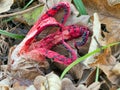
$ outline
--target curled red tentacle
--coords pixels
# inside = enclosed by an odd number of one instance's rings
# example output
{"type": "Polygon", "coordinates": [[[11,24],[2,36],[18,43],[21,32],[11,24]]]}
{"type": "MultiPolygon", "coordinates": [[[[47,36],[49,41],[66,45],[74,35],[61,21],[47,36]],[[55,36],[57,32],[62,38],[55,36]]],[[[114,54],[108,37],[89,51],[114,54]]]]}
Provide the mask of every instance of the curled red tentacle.
{"type": "Polygon", "coordinates": [[[34,41],[34,37],[40,33],[41,33],[43,29],[42,29],[44,24],[45,27],[43,28],[46,28],[48,26],[46,25],[51,26],[51,24],[55,26],[56,25],[60,26],[60,24],[56,22],[57,21],[53,18],[51,17],[54,17],[57,13],[57,11],[58,13],[60,9],[63,8],[65,12],[65,13],[62,19],[61,23],[64,24],[66,21],[70,13],[70,8],[69,3],[65,2],[62,2],[58,4],[57,5],[50,9],[38,19],[38,20],[35,24],[30,30],[26,36],[26,38],[22,41],[25,42],[25,45],[21,47],[25,48],[21,50],[20,53],[23,53],[21,52],[26,50],[24,49],[26,49],[30,46],[26,46],[30,44],[34,41]]]}
{"type": "MultiPolygon", "coordinates": [[[[63,63],[67,65],[69,61],[69,65],[71,61],[72,62],[77,59],[77,56],[75,52],[68,44],[64,42],[64,40],[70,40],[74,38],[77,38],[85,34],[83,33],[85,32],[89,32],[87,28],[84,26],[70,25],[71,26],[63,27],[63,32],[60,32],[58,29],[58,31],[51,34],[39,41],[32,43],[29,49],[30,53],[29,51],[29,55],[30,56],[33,56],[31,55],[30,54],[32,54],[34,52],[35,54],[35,51],[38,55],[37,51],[41,53],[38,54],[45,56],[49,58],[53,58],[55,62],[63,63]],[[72,57],[70,58],[68,58],[53,51],[49,50],[50,49],[54,46],[58,44],[59,44],[62,43],[68,50],[71,54],[72,57]],[[44,48],[44,52],[43,53],[39,51],[43,49],[42,48],[44,48]],[[62,38],[62,34],[63,36],[65,38],[62,38]],[[44,53],[46,52],[51,52],[49,53],[44,53]],[[63,39],[64,39],[63,42],[62,39],[63,39]],[[82,29],[85,28],[87,29],[82,29]],[[57,57],[58,56],[60,57],[57,57]],[[63,60],[65,61],[62,61],[63,60]]],[[[38,60],[39,62],[40,58],[38,58],[34,57],[34,60],[38,60]]],[[[84,41],[83,40],[82,45],[86,43],[86,41],[84,41]]],[[[30,57],[31,58],[33,57],[30,57]]]]}
{"type": "Polygon", "coordinates": [[[43,15],[41,17],[37,23],[39,24],[41,20],[43,20],[49,17],[54,17],[60,10],[61,9],[63,8],[64,12],[65,12],[63,17],[60,23],[64,24],[68,18],[68,17],[70,13],[70,8],[69,3],[66,2],[62,2],[58,4],[50,9],[43,15]]]}
{"type": "Polygon", "coordinates": [[[27,53],[28,58],[32,58],[32,59],[35,59],[38,58],[37,60],[39,61],[40,58],[38,57],[39,55],[43,55],[49,58],[52,58],[54,60],[54,62],[57,62],[61,64],[68,65],[73,62],[73,61],[76,60],[76,57],[75,58],[71,57],[71,58],[68,58],[63,55],[61,55],[59,53],[56,52],[45,48],[37,48],[37,49],[35,49],[30,52],[27,53]],[[34,55],[31,55],[32,53],[34,53],[34,55]],[[38,53],[39,52],[39,53],[38,53]],[[37,57],[36,57],[37,56],[37,57]]]}
{"type": "Polygon", "coordinates": [[[23,42],[22,45],[23,45],[20,51],[19,54],[23,54],[23,53],[27,52],[27,51],[29,47],[31,43],[32,45],[34,38],[35,40],[35,36],[36,36],[42,32],[46,27],[51,26],[60,26],[58,27],[62,28],[62,25],[60,23],[56,22],[56,20],[54,18],[50,17],[44,20],[35,28],[34,27],[34,32],[29,31],[29,32],[26,36],[22,42],[23,42]],[[30,34],[30,32],[31,32],[31,33],[30,34]],[[24,43],[25,44],[23,44],[23,43],[24,43]]]}

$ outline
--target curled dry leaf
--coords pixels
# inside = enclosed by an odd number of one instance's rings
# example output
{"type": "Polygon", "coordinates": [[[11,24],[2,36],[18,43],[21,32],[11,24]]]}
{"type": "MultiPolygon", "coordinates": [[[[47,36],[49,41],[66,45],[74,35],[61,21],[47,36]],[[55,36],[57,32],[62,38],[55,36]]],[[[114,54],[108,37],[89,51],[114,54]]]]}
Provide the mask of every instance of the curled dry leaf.
{"type": "Polygon", "coordinates": [[[34,81],[34,85],[37,90],[61,90],[61,81],[59,77],[55,74],[53,72],[49,74],[48,74],[45,76],[40,76],[36,77],[34,81]]]}
{"type": "Polygon", "coordinates": [[[10,10],[10,8],[14,2],[14,0],[0,0],[0,13],[6,12],[6,11],[10,10]]]}
{"type": "MultiPolygon", "coordinates": [[[[89,53],[95,50],[99,47],[97,42],[98,40],[100,44],[104,44],[103,43],[101,32],[101,22],[99,21],[99,17],[97,13],[94,13],[94,17],[93,26],[93,33],[92,38],[89,49],[88,53],[89,53]],[[97,40],[97,41],[96,42],[96,40],[97,40]]],[[[94,55],[93,55],[89,57],[85,60],[84,59],[84,63],[87,67],[88,65],[89,64],[95,61],[94,57],[96,56],[94,55]]]]}

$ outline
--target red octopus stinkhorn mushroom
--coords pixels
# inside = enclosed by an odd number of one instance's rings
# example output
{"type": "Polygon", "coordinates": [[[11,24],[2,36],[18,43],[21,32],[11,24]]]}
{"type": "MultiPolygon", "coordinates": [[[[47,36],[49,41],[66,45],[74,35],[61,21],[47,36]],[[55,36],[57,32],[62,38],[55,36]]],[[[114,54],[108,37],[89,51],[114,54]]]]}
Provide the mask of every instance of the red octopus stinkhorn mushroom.
{"type": "Polygon", "coordinates": [[[71,63],[78,58],[75,52],[64,40],[70,40],[74,38],[82,37],[82,41],[81,42],[77,42],[76,41],[75,46],[81,46],[85,44],[88,38],[90,32],[88,28],[86,26],[82,26],[74,25],[64,26],[65,23],[70,14],[70,8],[69,3],[65,2],[61,2],[52,8],[48,10],[45,14],[40,17],[39,19],[31,29],[26,36],[22,42],[16,47],[12,53],[11,58],[13,61],[12,65],[16,64],[21,58],[30,58],[30,59],[38,61],[45,60],[45,56],[46,57],[54,59],[54,61],[65,65],[69,65],[71,63]],[[43,31],[47,26],[56,26],[60,28],[55,32],[51,34],[50,34],[39,41],[35,41],[35,37],[43,31]],[[63,44],[71,54],[72,55],[70,58],[63,56],[65,55],[60,55],[60,54],[56,52],[51,50],[51,48],[58,44],[63,44]],[[54,17],[61,8],[63,8],[65,12],[63,17],[61,21],[62,22],[57,22],[55,18],[54,17]]]}

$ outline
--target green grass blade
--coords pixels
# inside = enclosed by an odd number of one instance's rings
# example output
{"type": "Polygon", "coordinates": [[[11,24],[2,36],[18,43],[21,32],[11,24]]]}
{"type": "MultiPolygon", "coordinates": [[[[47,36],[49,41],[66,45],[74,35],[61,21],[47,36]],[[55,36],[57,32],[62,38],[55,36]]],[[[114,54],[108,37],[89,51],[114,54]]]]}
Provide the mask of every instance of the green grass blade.
{"type": "Polygon", "coordinates": [[[99,80],[98,81],[99,77],[99,67],[96,67],[96,73],[95,82],[98,82],[99,80]]]}
{"type": "Polygon", "coordinates": [[[30,0],[23,8],[22,10],[26,9],[34,0],[30,0]]]}
{"type": "Polygon", "coordinates": [[[69,70],[74,66],[80,62],[84,60],[90,56],[96,53],[101,51],[101,49],[103,49],[102,50],[111,46],[113,46],[119,44],[120,44],[120,42],[115,42],[117,43],[113,43],[106,46],[104,46],[101,48],[97,48],[97,49],[87,54],[82,57],[79,58],[69,65],[62,73],[60,78],[62,79],[69,70]]]}
{"type": "Polygon", "coordinates": [[[84,5],[82,1],[83,0],[73,0],[75,5],[78,10],[81,16],[82,15],[87,15],[87,13],[84,5]]]}
{"type": "Polygon", "coordinates": [[[8,36],[12,38],[18,39],[22,39],[26,36],[22,35],[21,35],[10,33],[4,30],[0,30],[0,34],[8,36]]]}

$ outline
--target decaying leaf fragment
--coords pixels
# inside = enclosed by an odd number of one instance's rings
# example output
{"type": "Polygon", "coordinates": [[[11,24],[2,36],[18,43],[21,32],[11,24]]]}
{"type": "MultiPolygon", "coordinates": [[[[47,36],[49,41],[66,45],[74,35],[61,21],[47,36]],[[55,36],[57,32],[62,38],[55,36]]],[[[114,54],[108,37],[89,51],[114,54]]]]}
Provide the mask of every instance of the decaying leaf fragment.
{"type": "Polygon", "coordinates": [[[34,81],[34,85],[37,90],[61,90],[61,81],[59,77],[55,74],[53,72],[49,74],[48,74],[45,76],[37,76],[34,81]]]}
{"type": "Polygon", "coordinates": [[[113,85],[118,86],[120,87],[120,75],[119,71],[120,73],[118,65],[120,65],[119,63],[115,65],[99,65],[99,67],[104,73],[107,77],[108,79],[113,85]]]}
{"type": "Polygon", "coordinates": [[[92,65],[92,67],[100,65],[100,64],[105,65],[112,65],[116,63],[116,59],[115,58],[111,53],[111,49],[109,48],[108,48],[103,51],[103,52],[96,56],[96,61],[90,64],[91,67],[92,65]]]}
{"type": "MultiPolygon", "coordinates": [[[[102,38],[103,40],[101,33],[101,22],[99,21],[99,17],[97,13],[94,13],[94,17],[93,26],[93,34],[92,38],[89,49],[88,53],[89,53],[95,50],[99,47],[101,47],[97,45],[99,44],[97,42],[98,40],[101,45],[104,44],[102,38]],[[96,42],[96,40],[97,40],[97,41],[96,42]]],[[[95,61],[95,57],[94,59],[95,55],[93,55],[89,57],[85,60],[84,59],[84,63],[87,67],[88,65],[89,64],[95,61]]]]}
{"type": "Polygon", "coordinates": [[[6,11],[10,10],[10,8],[14,2],[14,0],[0,0],[0,13],[6,12],[6,11]]]}

